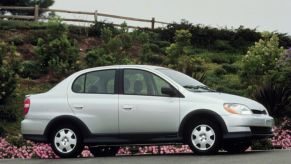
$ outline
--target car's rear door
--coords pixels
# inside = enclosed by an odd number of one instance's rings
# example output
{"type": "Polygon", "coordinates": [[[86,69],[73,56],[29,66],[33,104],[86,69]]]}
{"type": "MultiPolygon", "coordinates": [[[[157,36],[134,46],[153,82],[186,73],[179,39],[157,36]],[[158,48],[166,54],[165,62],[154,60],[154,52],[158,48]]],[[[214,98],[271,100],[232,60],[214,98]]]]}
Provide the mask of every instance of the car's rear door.
{"type": "Polygon", "coordinates": [[[76,78],[73,83],[71,88],[68,89],[68,101],[70,106],[75,114],[77,118],[81,119],[88,127],[92,133],[97,134],[118,134],[118,97],[116,83],[117,70],[113,69],[103,70],[89,72],[81,75],[76,78]]]}
{"type": "Polygon", "coordinates": [[[121,89],[122,89],[121,93],[119,96],[119,125],[120,133],[123,134],[134,133],[138,134],[143,133],[174,133],[178,131],[179,121],[179,103],[180,99],[178,96],[170,97],[161,93],[161,87],[172,87],[169,83],[160,77],[148,71],[136,69],[124,69],[122,75],[121,89]]]}

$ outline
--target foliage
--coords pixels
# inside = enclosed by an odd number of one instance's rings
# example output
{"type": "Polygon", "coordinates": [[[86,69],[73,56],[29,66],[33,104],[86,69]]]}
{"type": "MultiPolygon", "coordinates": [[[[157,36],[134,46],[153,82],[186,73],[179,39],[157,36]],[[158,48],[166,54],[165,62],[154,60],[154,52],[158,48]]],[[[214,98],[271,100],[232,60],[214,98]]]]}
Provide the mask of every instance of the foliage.
{"type": "Polygon", "coordinates": [[[214,70],[214,74],[217,76],[225,75],[227,73],[225,69],[220,67],[219,67],[214,70]]]}
{"type": "Polygon", "coordinates": [[[0,105],[2,105],[6,100],[13,92],[16,86],[16,81],[15,76],[17,64],[15,61],[16,56],[15,47],[7,44],[4,42],[0,42],[0,105]]]}
{"type": "Polygon", "coordinates": [[[19,75],[23,78],[25,78],[36,79],[40,77],[39,67],[38,62],[37,62],[33,60],[26,60],[21,63],[21,66],[19,75]]]}
{"type": "Polygon", "coordinates": [[[251,46],[242,61],[242,72],[241,70],[243,80],[248,82],[252,84],[261,84],[262,80],[258,77],[270,74],[271,71],[277,69],[276,66],[278,61],[282,55],[283,53],[283,48],[279,46],[279,40],[278,36],[274,34],[273,35],[267,34],[269,33],[264,33],[263,37],[264,38],[255,43],[255,45],[251,46]]]}
{"type": "Polygon", "coordinates": [[[91,67],[101,66],[114,64],[115,61],[112,55],[109,55],[105,49],[103,48],[96,48],[92,50],[88,51],[85,57],[85,60],[88,66],[91,67]]]}
{"type": "Polygon", "coordinates": [[[190,54],[192,47],[190,41],[192,35],[191,34],[188,30],[177,30],[175,34],[175,43],[173,43],[166,49],[166,53],[168,54],[170,62],[169,60],[169,62],[173,64],[177,64],[177,60],[175,60],[181,56],[191,55],[190,54]]]}
{"type": "Polygon", "coordinates": [[[50,29],[46,38],[39,38],[35,52],[37,54],[37,58],[40,65],[40,69],[42,73],[50,72],[58,78],[71,72],[77,69],[78,65],[77,66],[76,62],[79,52],[79,50],[77,46],[75,41],[70,40],[67,35],[67,30],[66,26],[62,24],[59,20],[52,20],[48,25],[50,29]]]}
{"type": "MultiPolygon", "coordinates": [[[[196,47],[194,48],[200,48],[215,51],[239,52],[245,53],[250,46],[261,38],[261,33],[256,31],[256,29],[252,29],[246,28],[242,26],[237,29],[218,28],[212,27],[207,26],[199,24],[198,25],[194,25],[183,19],[180,23],[173,23],[169,25],[165,28],[158,28],[153,30],[160,35],[161,40],[169,41],[170,42],[174,42],[174,38],[176,30],[188,30],[192,35],[191,39],[191,43],[196,47]]],[[[285,34],[278,34],[280,46],[287,48],[291,47],[291,39],[285,34]]]]}
{"type": "Polygon", "coordinates": [[[43,22],[38,22],[15,20],[0,20],[0,30],[9,30],[13,29],[26,30],[35,30],[46,29],[47,25],[47,23],[43,22]]]}
{"type": "Polygon", "coordinates": [[[1,107],[0,108],[0,121],[3,122],[15,122],[17,119],[17,111],[15,111],[15,109],[6,108],[3,106],[1,107]]]}
{"type": "Polygon", "coordinates": [[[228,73],[230,73],[234,74],[238,72],[238,67],[234,65],[228,64],[222,64],[222,68],[228,73]]]}
{"type": "Polygon", "coordinates": [[[89,36],[95,36],[100,37],[101,35],[102,30],[105,29],[109,30],[111,31],[113,35],[117,35],[119,32],[114,26],[112,23],[108,23],[104,21],[105,22],[97,22],[94,24],[89,28],[89,33],[88,31],[89,36]]]}
{"type": "Polygon", "coordinates": [[[270,115],[276,118],[281,119],[287,115],[290,119],[291,117],[291,90],[290,86],[284,87],[286,86],[281,86],[277,84],[268,83],[253,92],[252,97],[266,107],[270,115]]]}
{"type": "MultiPolygon", "coordinates": [[[[39,5],[40,8],[47,8],[53,5],[54,4],[54,0],[8,0],[0,0],[0,6],[30,6],[39,5]]],[[[8,12],[14,15],[33,15],[33,11],[25,11],[9,9],[7,10],[2,9],[1,8],[0,13],[3,14],[8,12]]],[[[44,12],[40,11],[40,15],[41,14],[44,12]]]]}

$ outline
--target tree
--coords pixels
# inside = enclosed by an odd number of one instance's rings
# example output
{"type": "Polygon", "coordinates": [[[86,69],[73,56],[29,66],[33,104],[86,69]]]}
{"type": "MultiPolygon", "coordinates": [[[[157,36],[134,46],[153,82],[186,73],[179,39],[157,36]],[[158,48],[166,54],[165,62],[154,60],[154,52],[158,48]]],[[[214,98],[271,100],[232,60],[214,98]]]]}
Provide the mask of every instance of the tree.
{"type": "MultiPolygon", "coordinates": [[[[39,5],[40,8],[47,8],[53,5],[54,4],[54,0],[0,0],[0,6],[30,6],[39,5]]],[[[10,10],[0,9],[0,13],[3,14],[7,13],[8,12],[14,15],[33,15],[34,11],[30,11],[16,10],[10,10]]],[[[40,12],[40,14],[43,14],[43,12],[40,12]]]]}

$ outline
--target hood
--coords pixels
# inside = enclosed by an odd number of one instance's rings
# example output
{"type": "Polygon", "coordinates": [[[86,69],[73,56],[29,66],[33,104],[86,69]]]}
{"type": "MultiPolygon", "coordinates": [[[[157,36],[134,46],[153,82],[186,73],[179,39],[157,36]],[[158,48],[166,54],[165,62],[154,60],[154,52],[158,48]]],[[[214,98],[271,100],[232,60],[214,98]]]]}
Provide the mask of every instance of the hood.
{"type": "Polygon", "coordinates": [[[251,109],[261,110],[265,110],[265,107],[261,104],[251,99],[235,95],[223,93],[215,92],[194,92],[201,95],[198,96],[201,96],[221,101],[224,103],[235,103],[244,105],[251,109]]]}

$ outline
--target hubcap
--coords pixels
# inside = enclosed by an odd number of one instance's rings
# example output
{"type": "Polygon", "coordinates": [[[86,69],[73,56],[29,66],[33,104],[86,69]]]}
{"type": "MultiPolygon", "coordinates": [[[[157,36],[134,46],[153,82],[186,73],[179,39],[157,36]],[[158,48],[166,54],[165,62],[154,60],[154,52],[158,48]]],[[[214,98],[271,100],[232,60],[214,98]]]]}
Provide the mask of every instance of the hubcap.
{"type": "Polygon", "coordinates": [[[68,153],[74,150],[75,147],[77,142],[77,139],[75,134],[74,131],[65,128],[58,131],[55,136],[54,141],[55,146],[59,152],[64,153],[68,153]]]}
{"type": "Polygon", "coordinates": [[[191,137],[192,143],[198,150],[206,150],[210,149],[213,145],[215,141],[215,133],[213,129],[210,126],[206,125],[199,125],[193,129],[191,137]]]}

